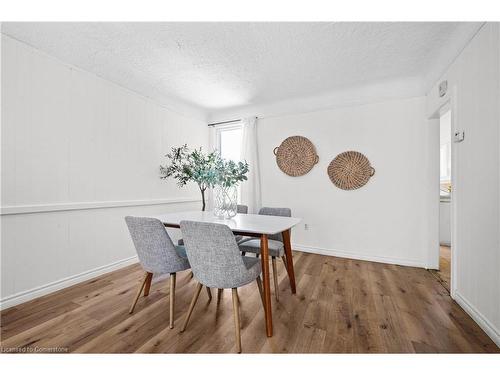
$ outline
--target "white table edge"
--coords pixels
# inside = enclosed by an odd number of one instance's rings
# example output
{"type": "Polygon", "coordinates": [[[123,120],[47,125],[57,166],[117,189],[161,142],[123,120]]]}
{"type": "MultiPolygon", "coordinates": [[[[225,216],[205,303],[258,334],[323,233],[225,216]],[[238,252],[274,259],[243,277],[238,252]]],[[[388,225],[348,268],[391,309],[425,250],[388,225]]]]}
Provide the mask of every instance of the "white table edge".
{"type": "MultiPolygon", "coordinates": [[[[280,233],[287,230],[291,229],[300,223],[302,220],[301,218],[293,217],[274,216],[268,215],[246,214],[236,214],[243,216],[251,216],[257,218],[271,219],[272,220],[276,219],[280,220],[285,219],[291,222],[285,226],[287,227],[280,230],[274,231],[270,231],[235,228],[231,225],[233,219],[224,219],[206,220],[208,221],[200,220],[192,220],[195,221],[208,222],[227,225],[232,231],[240,233],[245,233],[257,235],[258,234],[272,235],[280,233]]],[[[148,216],[148,217],[157,219],[161,221],[166,227],[178,227],[181,220],[165,220],[165,217],[193,213],[199,213],[203,211],[180,211],[178,212],[173,212],[164,214],[148,216]]],[[[208,214],[212,211],[204,211],[208,214]]],[[[189,219],[182,219],[185,220],[191,220],[189,219]]]]}

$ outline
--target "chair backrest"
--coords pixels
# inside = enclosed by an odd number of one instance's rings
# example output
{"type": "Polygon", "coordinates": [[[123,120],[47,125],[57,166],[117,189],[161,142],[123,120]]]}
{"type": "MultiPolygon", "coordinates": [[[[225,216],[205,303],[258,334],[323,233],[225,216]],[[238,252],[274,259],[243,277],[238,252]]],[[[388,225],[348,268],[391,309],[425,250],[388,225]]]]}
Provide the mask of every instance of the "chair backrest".
{"type": "Polygon", "coordinates": [[[246,205],[237,205],[237,213],[242,214],[248,214],[248,206],[246,205]]]}
{"type": "MultiPolygon", "coordinates": [[[[264,207],[263,207],[259,210],[258,214],[261,215],[278,216],[287,217],[291,217],[291,209],[289,208],[264,207]]],[[[281,233],[279,233],[272,235],[268,236],[269,239],[275,240],[283,242],[283,238],[281,233]]]]}
{"type": "Polygon", "coordinates": [[[175,247],[164,226],[158,219],[143,217],[137,217],[127,216],[125,219],[142,267],[148,272],[155,273],[165,273],[176,272],[183,269],[187,269],[184,265],[188,263],[176,253],[175,247]]]}
{"type": "Polygon", "coordinates": [[[216,288],[231,288],[239,286],[247,273],[242,257],[234,236],[228,226],[221,224],[190,221],[181,221],[180,225],[188,257],[194,277],[205,286],[216,288]]]}

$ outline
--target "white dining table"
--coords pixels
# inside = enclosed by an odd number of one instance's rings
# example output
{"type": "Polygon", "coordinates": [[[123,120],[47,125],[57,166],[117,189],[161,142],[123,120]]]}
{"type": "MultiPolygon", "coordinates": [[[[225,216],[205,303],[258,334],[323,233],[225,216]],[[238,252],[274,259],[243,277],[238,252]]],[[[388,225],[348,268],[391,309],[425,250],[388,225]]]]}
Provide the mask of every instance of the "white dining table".
{"type": "Polygon", "coordinates": [[[274,234],[281,233],[283,237],[283,241],[285,250],[286,268],[289,277],[292,294],[296,294],[296,290],[294,270],[290,238],[290,230],[302,220],[300,218],[247,214],[238,214],[230,219],[221,219],[216,216],[210,211],[184,211],[152,216],[162,222],[166,227],[175,228],[180,228],[180,222],[185,220],[203,222],[217,223],[227,225],[235,235],[240,235],[258,237],[261,239],[261,255],[263,282],[265,321],[266,319],[266,333],[269,338],[273,335],[270,284],[269,261],[268,236],[274,234]]]}

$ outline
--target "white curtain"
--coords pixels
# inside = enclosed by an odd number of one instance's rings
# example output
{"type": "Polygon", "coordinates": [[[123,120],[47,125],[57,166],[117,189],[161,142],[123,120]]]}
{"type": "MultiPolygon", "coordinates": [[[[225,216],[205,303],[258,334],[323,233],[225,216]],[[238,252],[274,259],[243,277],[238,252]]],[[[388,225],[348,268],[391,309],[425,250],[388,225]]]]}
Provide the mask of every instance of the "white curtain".
{"type": "Polygon", "coordinates": [[[250,117],[242,120],[242,134],[241,159],[247,161],[249,165],[248,180],[241,183],[241,203],[248,206],[250,215],[251,214],[257,213],[261,206],[261,193],[260,176],[258,152],[257,139],[257,121],[256,117],[250,117]]]}
{"type": "MultiPolygon", "coordinates": [[[[209,126],[209,139],[208,148],[205,152],[211,152],[217,148],[217,135],[216,126],[209,126]]],[[[207,189],[206,196],[206,205],[207,203],[206,210],[209,211],[213,211],[214,207],[213,200],[213,189],[207,189]]]]}

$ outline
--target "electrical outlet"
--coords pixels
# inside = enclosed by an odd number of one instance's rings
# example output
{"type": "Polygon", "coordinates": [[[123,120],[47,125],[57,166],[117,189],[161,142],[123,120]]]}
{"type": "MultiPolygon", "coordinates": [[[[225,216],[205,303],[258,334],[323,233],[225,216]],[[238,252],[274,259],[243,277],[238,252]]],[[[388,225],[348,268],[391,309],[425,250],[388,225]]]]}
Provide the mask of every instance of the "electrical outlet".
{"type": "Polygon", "coordinates": [[[305,223],[304,226],[304,230],[307,230],[305,231],[309,230],[309,224],[305,223]]]}

